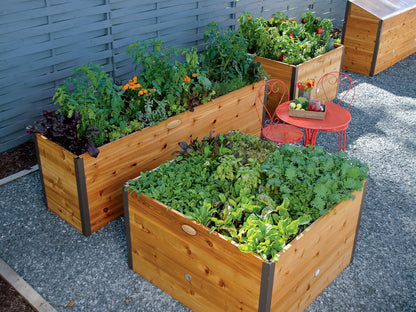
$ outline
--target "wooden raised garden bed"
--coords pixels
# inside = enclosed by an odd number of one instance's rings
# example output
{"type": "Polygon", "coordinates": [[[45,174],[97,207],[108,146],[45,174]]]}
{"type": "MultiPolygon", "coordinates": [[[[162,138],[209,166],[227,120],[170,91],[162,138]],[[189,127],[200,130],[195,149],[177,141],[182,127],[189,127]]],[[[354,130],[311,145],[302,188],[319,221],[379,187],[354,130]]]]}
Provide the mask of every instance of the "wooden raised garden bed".
{"type": "Polygon", "coordinates": [[[209,234],[209,229],[190,219],[173,209],[167,210],[167,207],[158,201],[141,194],[139,198],[135,192],[124,193],[125,203],[125,216],[129,264],[130,268],[167,293],[194,311],[303,311],[320,293],[352,260],[365,190],[365,184],[362,191],[354,191],[355,199],[342,202],[336,206],[327,214],[318,219],[292,241],[280,254],[277,262],[267,262],[252,253],[241,253],[237,246],[215,232],[209,234]]]}
{"type": "Polygon", "coordinates": [[[192,112],[188,111],[164,121],[155,126],[149,127],[103,146],[99,148],[100,152],[97,158],[93,158],[87,153],[78,156],[72,153],[41,135],[36,134],[35,139],[42,184],[48,208],[85,235],[89,235],[123,214],[122,185],[127,180],[137,176],[143,171],[149,170],[174,157],[171,153],[178,149],[178,142],[208,135],[210,131],[225,132],[233,130],[260,135],[260,127],[254,102],[257,91],[262,82],[245,87],[218,98],[204,105],[199,106],[192,112]]]}
{"type": "Polygon", "coordinates": [[[349,0],[347,4],[345,13],[344,26],[342,41],[345,47],[345,51],[343,63],[343,69],[366,75],[373,76],[393,65],[411,54],[416,52],[416,42],[414,32],[416,25],[416,2],[408,0],[385,2],[362,0],[349,0]]]}
{"type": "MultiPolygon", "coordinates": [[[[312,79],[318,80],[324,74],[328,72],[341,70],[344,46],[342,45],[336,44],[334,49],[322,55],[316,57],[306,62],[297,65],[293,65],[257,56],[255,59],[256,62],[260,62],[265,71],[270,75],[270,79],[280,79],[288,86],[289,92],[290,100],[294,99],[298,97],[298,89],[295,84],[299,81],[304,81],[312,79]]],[[[276,99],[280,99],[281,94],[277,93],[272,96],[268,100],[268,107],[269,111],[273,111],[276,109],[277,103],[276,99]]],[[[337,86],[335,85],[326,90],[329,101],[335,98],[337,93],[337,86]]]]}

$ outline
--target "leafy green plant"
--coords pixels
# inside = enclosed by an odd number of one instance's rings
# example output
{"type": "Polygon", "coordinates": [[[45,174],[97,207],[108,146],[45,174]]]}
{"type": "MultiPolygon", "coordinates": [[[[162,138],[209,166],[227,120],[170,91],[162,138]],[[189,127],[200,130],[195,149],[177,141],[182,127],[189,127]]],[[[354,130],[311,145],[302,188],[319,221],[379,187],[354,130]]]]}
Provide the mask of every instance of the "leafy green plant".
{"type": "Polygon", "coordinates": [[[165,103],[168,116],[176,115],[186,110],[191,109],[196,106],[207,102],[211,99],[214,93],[209,79],[207,79],[205,73],[201,70],[197,53],[196,48],[182,49],[183,48],[166,47],[162,41],[148,40],[146,41],[139,41],[133,44],[129,45],[127,52],[132,55],[132,59],[139,71],[137,77],[137,81],[146,88],[155,90],[154,99],[156,103],[165,103]],[[184,56],[184,62],[178,60],[179,56],[184,56]]]}
{"type": "Polygon", "coordinates": [[[216,97],[262,79],[260,64],[253,64],[253,57],[245,54],[246,42],[237,32],[220,32],[217,26],[210,25],[204,38],[207,42],[207,50],[201,57],[195,48],[183,49],[165,47],[163,42],[152,40],[131,44],[127,50],[140,73],[123,86],[116,86],[101,66],[94,64],[77,67],[69,78],[57,90],[52,100],[60,106],[56,112],[70,121],[77,111],[80,118],[78,123],[64,122],[59,116],[57,120],[45,119],[66,129],[70,123],[77,138],[74,142],[78,142],[76,147],[67,140],[60,140],[64,147],[77,154],[88,151],[96,157],[99,151],[96,147],[118,139],[130,133],[155,124],[170,117],[205,103],[216,97]]]}
{"type": "Polygon", "coordinates": [[[228,133],[205,137],[201,140],[192,140],[189,144],[180,142],[181,149],[174,160],[163,164],[155,170],[143,173],[138,179],[129,181],[127,189],[154,198],[207,226],[212,231],[217,231],[237,243],[241,251],[258,253],[265,260],[277,261],[278,252],[310,223],[328,212],[338,203],[352,197],[353,190],[360,190],[367,175],[368,167],[355,158],[350,158],[345,152],[330,154],[320,147],[309,148],[292,145],[283,145],[279,147],[269,141],[260,139],[253,135],[232,131],[228,133]]]}
{"type": "Polygon", "coordinates": [[[268,21],[262,17],[255,18],[252,14],[246,13],[242,14],[239,18],[239,31],[247,40],[249,44],[247,51],[256,55],[294,65],[305,62],[334,48],[335,39],[331,35],[333,28],[332,22],[328,19],[323,19],[319,17],[315,17],[311,12],[307,12],[301,15],[301,22],[299,23],[294,19],[288,19],[285,13],[279,12],[275,12],[268,21]]]}
{"type": "Polygon", "coordinates": [[[216,84],[215,88],[217,96],[222,95],[229,92],[254,82],[261,80],[265,73],[260,70],[260,64],[254,62],[254,57],[246,53],[248,46],[247,40],[237,32],[230,29],[221,32],[216,22],[209,24],[205,33],[204,38],[206,45],[201,57],[201,64],[210,80],[216,84]]]}
{"type": "Polygon", "coordinates": [[[100,131],[90,139],[96,146],[100,146],[107,142],[110,128],[123,128],[127,127],[126,121],[123,117],[122,110],[124,104],[119,93],[118,87],[114,85],[111,79],[101,66],[94,64],[76,67],[72,76],[65,80],[62,86],[56,89],[56,93],[53,97],[54,103],[60,106],[58,112],[64,116],[71,118],[76,110],[81,114],[81,120],[78,126],[78,136],[86,136],[88,126],[94,126],[100,131]]]}

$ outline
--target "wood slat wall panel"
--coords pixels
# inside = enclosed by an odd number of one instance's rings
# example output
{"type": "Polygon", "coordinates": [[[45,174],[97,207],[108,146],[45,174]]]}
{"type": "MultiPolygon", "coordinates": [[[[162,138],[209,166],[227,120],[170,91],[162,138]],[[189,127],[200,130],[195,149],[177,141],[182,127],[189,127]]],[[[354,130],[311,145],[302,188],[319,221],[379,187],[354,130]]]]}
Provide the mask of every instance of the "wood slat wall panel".
{"type": "Polygon", "coordinates": [[[88,0],[15,0],[0,2],[0,153],[31,139],[24,127],[41,118],[42,110],[56,108],[51,104],[55,88],[71,75],[74,68],[89,63],[101,64],[117,80],[125,80],[130,78],[134,72],[131,56],[126,53],[128,45],[139,40],[153,39],[165,41],[167,45],[182,47],[196,46],[200,51],[203,47],[203,34],[208,23],[217,21],[222,29],[238,27],[237,19],[244,11],[260,16],[268,17],[277,10],[286,11],[290,16],[297,17],[312,5],[320,12],[326,10],[328,17],[337,16],[344,17],[345,1],[339,0],[323,0],[314,2],[302,0],[213,0],[206,1],[189,0],[88,0]]]}

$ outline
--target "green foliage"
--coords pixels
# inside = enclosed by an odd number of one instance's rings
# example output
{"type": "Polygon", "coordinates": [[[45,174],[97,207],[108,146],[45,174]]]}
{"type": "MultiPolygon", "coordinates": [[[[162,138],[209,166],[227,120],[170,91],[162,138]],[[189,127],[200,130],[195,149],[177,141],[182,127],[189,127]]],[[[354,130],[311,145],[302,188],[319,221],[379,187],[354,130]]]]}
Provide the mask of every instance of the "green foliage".
{"type": "Polygon", "coordinates": [[[206,45],[201,57],[201,63],[209,78],[216,85],[215,89],[218,96],[237,89],[254,82],[261,80],[264,73],[260,71],[260,64],[254,62],[254,56],[247,54],[248,43],[246,39],[237,32],[230,29],[221,32],[217,23],[209,24],[205,33],[204,38],[206,45]]]}
{"type": "Polygon", "coordinates": [[[270,20],[267,20],[262,17],[256,18],[251,14],[247,13],[242,14],[239,18],[239,32],[248,40],[248,52],[267,58],[295,65],[300,64],[326,52],[334,48],[335,39],[330,35],[333,28],[332,22],[328,19],[323,19],[316,17],[310,12],[302,14],[300,23],[293,19],[288,19],[284,13],[280,12],[275,12],[270,20]]]}
{"type": "Polygon", "coordinates": [[[338,203],[352,197],[352,191],[362,189],[362,182],[367,176],[368,168],[357,159],[349,158],[346,153],[329,154],[317,146],[312,149],[290,145],[277,146],[269,141],[260,139],[253,135],[232,131],[228,133],[206,137],[201,140],[193,140],[188,144],[184,142],[179,143],[182,149],[174,161],[163,164],[155,170],[143,173],[139,179],[129,181],[128,189],[154,198],[209,227],[213,231],[217,231],[238,244],[241,251],[258,253],[265,260],[277,261],[278,253],[307,225],[328,212],[338,203]]]}
{"type": "Polygon", "coordinates": [[[261,80],[264,73],[260,69],[260,64],[254,63],[254,58],[246,53],[247,49],[247,41],[237,32],[229,30],[221,32],[216,24],[209,24],[203,38],[206,43],[204,51],[199,55],[195,48],[186,49],[174,48],[167,48],[162,41],[139,41],[130,45],[127,52],[131,54],[133,62],[138,70],[137,80],[144,88],[157,90],[153,100],[158,103],[165,102],[168,116],[176,115],[186,110],[191,110],[196,106],[206,103],[214,97],[220,96],[247,85],[261,80]]]}
{"type": "Polygon", "coordinates": [[[302,109],[307,110],[308,108],[309,103],[308,99],[307,99],[303,97],[300,97],[296,98],[293,102],[296,104],[301,104],[302,108],[302,109]]]}
{"type": "Polygon", "coordinates": [[[101,66],[94,64],[90,64],[75,68],[73,75],[66,80],[63,85],[56,89],[56,92],[53,98],[55,104],[60,106],[58,112],[70,119],[77,110],[81,116],[81,120],[78,126],[78,136],[83,137],[87,137],[89,133],[88,127],[95,127],[100,132],[89,139],[99,146],[109,141],[109,133],[113,130],[125,131],[128,126],[128,121],[123,112],[124,104],[117,86],[114,85],[111,79],[101,66]]]}
{"type": "MultiPolygon", "coordinates": [[[[260,64],[254,64],[252,56],[246,55],[247,44],[244,38],[236,32],[228,31],[220,32],[217,25],[211,24],[204,37],[207,43],[207,50],[200,55],[195,47],[186,49],[165,46],[163,42],[154,40],[139,41],[129,46],[127,52],[131,55],[139,74],[120,87],[116,86],[100,65],[92,64],[75,68],[73,76],[69,78],[57,89],[53,99],[60,107],[57,112],[69,120],[78,111],[81,122],[64,124],[60,118],[61,129],[68,128],[67,124],[71,124],[71,133],[77,133],[77,148],[72,148],[73,144],[63,146],[75,153],[83,152],[87,149],[94,151],[95,158],[99,151],[95,147],[118,139],[130,133],[155,124],[170,117],[208,102],[214,98],[261,80],[263,72],[259,70],[260,64]]],[[[49,129],[54,126],[45,124],[43,128],[49,129]]],[[[53,132],[60,135],[61,130],[53,132]]],[[[69,140],[60,140],[61,143],[69,140]]],[[[46,122],[53,120],[49,118],[46,122]]]]}
{"type": "Polygon", "coordinates": [[[132,55],[132,60],[139,72],[137,76],[137,81],[145,88],[155,90],[154,97],[155,104],[165,105],[168,116],[176,115],[186,110],[191,109],[196,106],[209,101],[214,94],[211,83],[206,77],[205,73],[201,70],[197,53],[196,48],[185,49],[170,47],[166,47],[162,41],[149,40],[147,41],[139,41],[133,44],[129,45],[127,52],[132,55]],[[181,55],[185,58],[183,62],[178,60],[181,55]]]}

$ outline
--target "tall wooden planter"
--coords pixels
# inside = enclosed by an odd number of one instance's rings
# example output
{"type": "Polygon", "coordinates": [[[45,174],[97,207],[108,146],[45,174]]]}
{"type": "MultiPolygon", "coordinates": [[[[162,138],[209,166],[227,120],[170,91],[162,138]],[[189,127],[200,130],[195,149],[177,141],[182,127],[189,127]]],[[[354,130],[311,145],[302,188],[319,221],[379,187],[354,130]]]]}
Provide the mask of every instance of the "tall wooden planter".
{"type": "Polygon", "coordinates": [[[35,140],[43,188],[48,208],[85,235],[89,235],[123,214],[122,185],[127,180],[138,176],[141,172],[149,170],[174,157],[173,152],[179,150],[178,143],[182,141],[188,141],[193,138],[206,136],[213,130],[218,133],[233,130],[260,135],[260,126],[255,107],[255,97],[258,89],[262,83],[257,83],[237,90],[198,107],[192,112],[188,111],[164,121],[155,126],[146,128],[103,146],[99,148],[100,152],[97,158],[93,158],[87,153],[77,156],[39,134],[35,134],[35,140]]]}
{"type": "Polygon", "coordinates": [[[342,202],[326,215],[321,217],[312,224],[280,253],[278,262],[274,263],[264,261],[254,254],[243,253],[239,251],[237,246],[216,233],[209,234],[209,229],[196,222],[185,217],[174,209],[167,210],[166,206],[157,201],[142,194],[138,197],[136,192],[124,193],[125,206],[125,216],[129,267],[155,285],[194,311],[210,312],[227,311],[303,311],[331,282],[352,260],[365,190],[365,183],[363,190],[354,192],[355,199],[342,202]]]}
{"type": "MultiPolygon", "coordinates": [[[[260,62],[265,71],[270,75],[270,79],[280,79],[288,86],[289,90],[290,100],[294,99],[298,97],[298,89],[296,86],[296,82],[312,79],[318,80],[322,75],[328,72],[341,70],[344,46],[342,45],[335,45],[335,49],[298,65],[293,65],[273,60],[258,56],[255,59],[256,62],[260,62]]],[[[276,109],[281,93],[271,95],[271,96],[268,100],[268,109],[272,112],[276,109]]],[[[337,86],[330,86],[330,89],[326,90],[329,100],[334,99],[337,93],[337,86]]]]}
{"type": "Polygon", "coordinates": [[[416,21],[416,2],[408,0],[385,2],[366,0],[349,0],[346,7],[342,40],[345,47],[345,52],[343,64],[343,69],[366,75],[373,76],[386,69],[408,56],[416,52],[416,41],[415,37],[416,21]]]}

